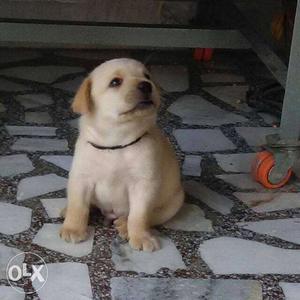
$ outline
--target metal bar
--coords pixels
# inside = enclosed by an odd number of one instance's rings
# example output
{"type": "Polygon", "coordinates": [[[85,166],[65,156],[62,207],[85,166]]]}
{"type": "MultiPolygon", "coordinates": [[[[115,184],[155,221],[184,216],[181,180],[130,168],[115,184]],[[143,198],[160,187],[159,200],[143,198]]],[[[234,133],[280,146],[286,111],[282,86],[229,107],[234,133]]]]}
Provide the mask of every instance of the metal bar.
{"type": "Polygon", "coordinates": [[[0,22],[0,46],[13,47],[13,46],[26,47],[46,47],[54,48],[58,47],[75,48],[110,48],[115,47],[138,48],[210,48],[245,49],[249,48],[249,44],[245,38],[236,30],[216,30],[200,29],[178,28],[161,28],[106,26],[63,25],[47,24],[40,24],[12,23],[0,22]]]}
{"type": "Polygon", "coordinates": [[[242,13],[236,5],[231,2],[232,6],[233,4],[234,9],[227,4],[227,8],[232,15],[227,17],[235,23],[235,27],[240,29],[240,31],[243,35],[249,42],[252,49],[266,66],[281,85],[285,87],[287,75],[287,67],[285,64],[260,35],[246,22],[245,18],[242,13]]]}
{"type": "Polygon", "coordinates": [[[290,56],[286,87],[283,106],[282,112],[281,123],[281,128],[280,135],[283,140],[298,140],[300,135],[300,4],[298,0],[296,12],[294,27],[293,37],[290,56]]]}

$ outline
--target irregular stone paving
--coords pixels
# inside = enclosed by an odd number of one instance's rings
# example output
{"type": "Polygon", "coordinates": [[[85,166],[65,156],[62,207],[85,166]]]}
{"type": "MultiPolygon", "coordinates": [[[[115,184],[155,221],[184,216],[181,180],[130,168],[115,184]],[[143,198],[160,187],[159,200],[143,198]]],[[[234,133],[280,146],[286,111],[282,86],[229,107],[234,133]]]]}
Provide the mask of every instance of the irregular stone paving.
{"type": "Polygon", "coordinates": [[[218,164],[225,172],[248,173],[251,171],[251,166],[255,158],[256,153],[239,153],[235,154],[213,154],[216,159],[218,164]]]}
{"type": "Polygon", "coordinates": [[[189,87],[189,82],[188,71],[186,67],[184,66],[175,66],[177,65],[171,66],[154,65],[150,67],[150,69],[151,75],[154,81],[162,87],[164,91],[171,92],[178,92],[187,90],[189,87]]]}
{"type": "Polygon", "coordinates": [[[237,133],[241,135],[246,141],[250,146],[258,146],[265,145],[266,143],[266,135],[272,134],[279,133],[279,129],[278,128],[266,127],[237,127],[236,129],[237,133]]]}
{"type": "Polygon", "coordinates": [[[200,245],[199,252],[202,258],[207,264],[212,271],[216,274],[300,274],[300,250],[291,250],[270,246],[259,242],[229,237],[219,237],[204,242],[200,245]]]}
{"type": "Polygon", "coordinates": [[[79,118],[75,119],[73,119],[69,121],[68,122],[69,125],[73,128],[78,129],[79,127],[79,118]]]}
{"type": "Polygon", "coordinates": [[[12,155],[2,156],[0,158],[0,176],[6,177],[7,176],[14,176],[19,174],[31,172],[31,171],[35,169],[30,160],[25,154],[20,154],[16,155],[12,155]]]}
{"type": "Polygon", "coordinates": [[[16,83],[3,78],[0,78],[0,91],[15,92],[23,91],[25,90],[29,90],[29,88],[22,84],[16,83]]]}
{"type": "Polygon", "coordinates": [[[251,300],[249,299],[261,300],[262,298],[261,294],[262,290],[260,283],[258,281],[250,280],[223,280],[225,279],[213,280],[185,279],[173,278],[134,278],[118,277],[111,280],[112,298],[116,300],[119,299],[127,299],[127,300],[142,299],[187,300],[192,299],[215,300],[251,300]]]}
{"type": "Polygon", "coordinates": [[[220,129],[178,129],[174,131],[174,135],[182,151],[191,152],[210,152],[235,149],[236,147],[231,141],[224,136],[220,129]]]}
{"type": "Polygon", "coordinates": [[[72,80],[65,81],[63,82],[57,83],[53,85],[54,87],[62,89],[72,93],[75,93],[78,89],[81,83],[83,82],[84,78],[85,77],[78,77],[72,80]]]}
{"type": "Polygon", "coordinates": [[[233,194],[233,195],[243,202],[248,206],[254,211],[258,213],[267,212],[277,211],[287,209],[300,208],[300,193],[294,193],[276,192],[270,193],[272,192],[264,193],[247,193],[237,192],[233,194]]]}
{"type": "Polygon", "coordinates": [[[46,152],[59,151],[67,151],[68,149],[68,144],[66,140],[62,139],[50,139],[30,138],[19,138],[11,147],[12,150],[19,151],[35,152],[40,151],[46,152]]]}
{"type": "Polygon", "coordinates": [[[243,122],[248,120],[244,117],[221,109],[217,106],[205,100],[201,97],[196,95],[186,95],[181,97],[173,104],[169,107],[168,111],[182,118],[182,122],[186,124],[193,125],[212,125],[216,126],[219,125],[232,123],[243,122]]]}
{"type": "Polygon", "coordinates": [[[7,203],[4,203],[0,202],[0,232],[4,234],[10,235],[22,232],[30,228],[31,222],[31,220],[32,210],[28,208],[7,203]]]}
{"type": "Polygon", "coordinates": [[[53,102],[52,98],[49,95],[45,94],[27,94],[23,95],[20,95],[16,96],[16,99],[25,109],[36,108],[46,105],[51,105],[53,102]]]}
{"type": "Polygon", "coordinates": [[[20,201],[27,199],[45,194],[56,191],[66,188],[67,180],[66,178],[58,176],[55,174],[46,174],[48,175],[36,176],[22,179],[18,185],[17,196],[17,200],[20,201]]]}
{"type": "Polygon", "coordinates": [[[214,191],[210,189],[201,183],[194,181],[185,181],[184,186],[186,193],[194,197],[213,209],[222,214],[228,214],[230,213],[233,206],[233,201],[226,197],[217,193],[214,191]]]}
{"type": "MultiPolygon", "coordinates": [[[[37,293],[40,299],[55,300],[62,300],[60,299],[69,300],[91,300],[93,299],[88,267],[86,264],[80,263],[66,262],[64,263],[55,263],[47,264],[48,272],[48,278],[46,284],[37,293]]],[[[38,281],[34,280],[33,283],[34,288],[40,287],[38,285],[38,281]]],[[[43,267],[41,274],[42,273],[43,276],[46,271],[43,267]]]]}
{"type": "Polygon", "coordinates": [[[10,135],[21,136],[55,136],[57,128],[53,127],[47,127],[29,126],[6,126],[6,129],[10,135]]]}
{"type": "Polygon", "coordinates": [[[221,175],[217,175],[216,177],[223,180],[228,183],[238,188],[239,189],[245,189],[262,190],[266,190],[260,184],[253,180],[251,174],[223,174],[221,175]]]}
{"type": "Polygon", "coordinates": [[[23,291],[19,293],[11,287],[9,286],[0,286],[0,299],[7,300],[24,300],[25,298],[25,297],[23,289],[20,291],[23,291]]]}
{"type": "Polygon", "coordinates": [[[266,123],[270,125],[277,124],[278,124],[280,120],[279,119],[279,118],[273,115],[266,113],[258,113],[258,114],[266,123]]]}
{"type": "Polygon", "coordinates": [[[128,243],[120,243],[117,239],[113,241],[111,246],[112,256],[112,260],[115,266],[116,270],[121,271],[129,271],[142,272],[152,274],[156,273],[160,269],[164,267],[171,269],[169,270],[185,269],[186,267],[179,252],[173,242],[167,237],[161,234],[158,236],[161,248],[160,250],[153,252],[138,251],[134,250],[130,247],[128,243]]]}
{"type": "Polygon", "coordinates": [[[0,75],[1,75],[35,81],[46,83],[50,83],[60,77],[64,75],[86,71],[84,69],[79,67],[61,66],[38,66],[34,67],[30,66],[23,66],[21,67],[17,67],[5,69],[0,70],[0,75]]]}
{"type": "Polygon", "coordinates": [[[249,86],[234,85],[232,86],[224,86],[208,87],[204,87],[203,89],[215,97],[223,101],[239,110],[247,112],[251,111],[251,109],[246,103],[246,92],[248,91],[249,87],[249,86]]]}
{"type": "Polygon", "coordinates": [[[297,300],[299,299],[300,291],[300,283],[294,283],[284,282],[280,282],[279,285],[282,289],[285,296],[285,300],[297,300]]]}
{"type": "Polygon", "coordinates": [[[6,277],[6,269],[9,262],[14,256],[19,255],[15,258],[14,262],[14,265],[21,266],[24,260],[25,255],[19,249],[11,247],[8,247],[2,244],[0,244],[0,279],[5,279],[6,277]]]}
{"type": "Polygon", "coordinates": [[[88,235],[88,239],[85,241],[77,244],[73,243],[69,243],[65,241],[60,238],[59,234],[62,224],[44,224],[42,228],[38,232],[33,240],[33,243],[46,248],[75,257],[81,257],[89,254],[92,250],[93,241],[94,235],[94,228],[89,227],[88,235]]]}
{"type": "Polygon", "coordinates": [[[52,121],[52,119],[48,112],[26,112],[25,115],[25,122],[28,123],[45,124],[51,123],[52,121]]]}
{"type": "Polygon", "coordinates": [[[174,230],[193,231],[213,231],[212,224],[211,220],[206,219],[203,210],[201,209],[197,206],[193,204],[191,204],[185,203],[181,209],[171,220],[164,224],[164,227],[169,228],[174,230]]]}
{"type": "Polygon", "coordinates": [[[65,198],[52,198],[48,199],[41,199],[41,201],[47,213],[50,218],[59,218],[61,215],[62,210],[66,207],[67,203],[67,199],[65,198]]]}
{"type": "Polygon", "coordinates": [[[300,244],[300,218],[292,218],[288,219],[264,220],[256,222],[241,222],[236,224],[244,229],[250,230],[262,234],[266,234],[272,236],[294,243],[300,244]]]}
{"type": "Polygon", "coordinates": [[[234,74],[228,73],[204,73],[206,74],[201,74],[201,80],[206,83],[232,83],[245,82],[245,78],[242,76],[234,74]]]}
{"type": "MultiPolygon", "coordinates": [[[[178,61],[166,52],[155,52],[151,75],[163,89],[163,98],[159,115],[159,125],[170,138],[180,162],[185,191],[185,205],[168,223],[156,228],[163,248],[155,253],[146,253],[132,250],[126,241],[120,241],[114,228],[104,222],[100,210],[91,209],[89,221],[90,237],[87,241],[77,244],[69,244],[60,239],[58,234],[63,222],[60,213],[67,203],[66,197],[67,173],[70,169],[75,142],[78,135],[78,118],[70,109],[72,97],[85,74],[104,59],[120,56],[113,50],[106,51],[103,57],[85,50],[79,51],[84,59],[58,57],[51,50],[35,51],[39,59],[25,62],[27,50],[18,50],[18,55],[9,55],[13,50],[0,50],[0,73],[10,77],[0,76],[0,124],[4,126],[0,132],[0,270],[0,299],[18,300],[26,297],[9,287],[5,272],[9,259],[23,251],[28,251],[38,254],[48,263],[49,277],[44,287],[35,294],[25,298],[47,300],[90,299],[96,300],[125,299],[139,300],[144,299],[262,300],[277,299],[298,299],[300,279],[299,268],[299,226],[300,190],[299,180],[295,178],[283,189],[272,191],[264,190],[250,179],[250,166],[256,151],[261,150],[257,146],[265,143],[265,135],[278,132],[278,128],[260,126],[278,126],[278,121],[276,117],[255,112],[245,104],[245,91],[266,71],[248,72],[248,65],[258,61],[256,57],[242,53],[227,54],[216,52],[212,62],[195,64],[178,52],[178,61]],[[46,116],[53,125],[29,126],[28,121],[33,125],[40,121],[41,116],[46,116]]],[[[148,62],[149,53],[145,51],[130,53],[123,49],[121,55],[148,62]]],[[[23,261],[30,264],[29,256],[20,255],[18,263],[20,267],[23,261]]],[[[40,284],[33,282],[33,288],[39,288],[40,284]]]]}
{"type": "Polygon", "coordinates": [[[201,160],[202,160],[201,156],[193,155],[186,155],[183,163],[182,170],[183,175],[196,176],[201,176],[202,169],[201,168],[201,160]]]}
{"type": "Polygon", "coordinates": [[[61,168],[67,171],[70,171],[71,166],[73,158],[72,156],[62,155],[49,155],[47,156],[41,156],[41,160],[42,159],[55,165],[56,165],[61,168]]]}

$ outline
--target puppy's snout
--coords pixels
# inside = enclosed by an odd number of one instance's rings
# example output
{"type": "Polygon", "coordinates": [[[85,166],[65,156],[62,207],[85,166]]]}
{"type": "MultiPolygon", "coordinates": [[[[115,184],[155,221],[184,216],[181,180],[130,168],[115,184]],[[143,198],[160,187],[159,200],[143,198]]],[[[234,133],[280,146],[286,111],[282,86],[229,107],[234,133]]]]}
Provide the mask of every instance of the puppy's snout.
{"type": "Polygon", "coordinates": [[[141,81],[140,83],[139,81],[138,88],[144,95],[148,95],[151,94],[152,90],[152,86],[151,83],[150,83],[147,81],[141,81]]]}

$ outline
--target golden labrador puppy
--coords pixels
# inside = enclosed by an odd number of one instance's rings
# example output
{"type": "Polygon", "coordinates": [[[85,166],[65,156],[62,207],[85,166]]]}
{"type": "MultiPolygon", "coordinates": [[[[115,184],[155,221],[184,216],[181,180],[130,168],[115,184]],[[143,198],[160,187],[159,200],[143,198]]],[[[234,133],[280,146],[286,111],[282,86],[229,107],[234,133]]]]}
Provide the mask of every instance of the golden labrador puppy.
{"type": "Polygon", "coordinates": [[[65,214],[65,219],[59,235],[66,241],[79,242],[87,238],[87,232],[89,209],[91,205],[97,206],[106,218],[112,220],[121,237],[128,239],[132,248],[140,250],[151,251],[159,249],[158,239],[151,233],[150,227],[164,223],[174,216],[183,204],[184,195],[180,180],[180,173],[175,154],[170,144],[156,125],[156,117],[158,108],[160,104],[160,95],[147,70],[143,64],[132,59],[115,59],[106,62],[97,67],[84,81],[76,94],[72,107],[75,112],[82,114],[80,121],[80,133],[76,145],[74,158],[69,177],[68,188],[68,203],[65,214]]]}

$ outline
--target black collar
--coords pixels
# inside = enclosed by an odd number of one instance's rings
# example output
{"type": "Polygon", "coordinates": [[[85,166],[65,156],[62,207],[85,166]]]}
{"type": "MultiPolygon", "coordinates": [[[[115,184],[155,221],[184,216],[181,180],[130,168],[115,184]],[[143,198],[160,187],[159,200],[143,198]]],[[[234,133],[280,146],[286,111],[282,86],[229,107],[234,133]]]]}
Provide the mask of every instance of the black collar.
{"type": "Polygon", "coordinates": [[[88,143],[97,149],[102,150],[113,150],[122,149],[132,145],[140,141],[147,133],[147,132],[145,133],[141,136],[132,142],[129,143],[124,145],[109,146],[105,146],[97,145],[92,142],[88,141],[88,143]]]}

